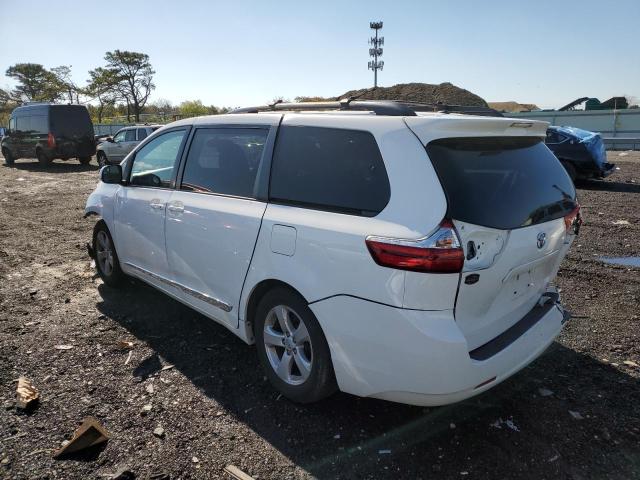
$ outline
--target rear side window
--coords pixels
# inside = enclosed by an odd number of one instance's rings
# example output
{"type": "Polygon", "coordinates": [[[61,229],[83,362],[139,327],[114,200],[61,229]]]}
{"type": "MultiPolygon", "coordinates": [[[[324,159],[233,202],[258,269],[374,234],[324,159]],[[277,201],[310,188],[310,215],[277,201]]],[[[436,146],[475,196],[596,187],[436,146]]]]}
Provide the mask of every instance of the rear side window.
{"type": "Polygon", "coordinates": [[[139,129],[137,129],[138,140],[140,141],[147,137],[147,130],[143,128],[139,129]]]}
{"type": "Polygon", "coordinates": [[[271,175],[270,197],[272,201],[343,213],[372,217],[381,212],[388,203],[390,196],[390,186],[382,157],[372,133],[362,131],[315,127],[282,126],[279,132],[275,150],[271,175]]]}
{"type": "Polygon", "coordinates": [[[479,138],[453,138],[436,140],[427,145],[427,152],[438,174],[448,199],[448,213],[453,219],[497,229],[512,229],[545,222],[565,216],[577,206],[575,189],[568,175],[558,160],[538,137],[483,137],[479,138]]]}
{"type": "Polygon", "coordinates": [[[130,130],[126,130],[124,142],[128,142],[136,141],[136,130],[134,129],[128,129],[130,130]]]}
{"type": "Polygon", "coordinates": [[[31,123],[30,128],[33,132],[41,134],[47,134],[49,131],[48,121],[48,117],[44,115],[36,115],[31,117],[31,123]]]}
{"type": "Polygon", "coordinates": [[[255,197],[255,181],[262,157],[269,129],[233,128],[221,128],[219,129],[198,129],[194,136],[188,155],[181,185],[181,190],[204,193],[213,193],[245,197],[255,197]]]}

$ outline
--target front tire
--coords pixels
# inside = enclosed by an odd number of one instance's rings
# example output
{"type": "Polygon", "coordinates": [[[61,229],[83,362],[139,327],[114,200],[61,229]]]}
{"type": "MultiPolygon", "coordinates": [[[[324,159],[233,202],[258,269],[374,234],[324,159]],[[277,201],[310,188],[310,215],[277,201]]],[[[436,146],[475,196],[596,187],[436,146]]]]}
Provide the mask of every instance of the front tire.
{"type": "Polygon", "coordinates": [[[99,166],[102,167],[108,165],[108,161],[105,153],[101,152],[98,152],[97,157],[97,161],[99,166]]]}
{"type": "Polygon", "coordinates": [[[95,264],[99,275],[105,284],[114,288],[119,288],[124,284],[125,276],[120,267],[119,259],[110,233],[105,223],[102,221],[97,223],[94,229],[93,240],[93,248],[95,264]]]}
{"type": "Polygon", "coordinates": [[[87,165],[89,164],[91,160],[91,156],[85,156],[81,157],[78,157],[79,162],[83,165],[87,165]]]}
{"type": "Polygon", "coordinates": [[[271,384],[286,397],[293,401],[301,403],[310,403],[318,401],[334,393],[337,389],[329,348],[325,337],[315,316],[306,303],[299,295],[283,287],[279,287],[268,292],[258,304],[254,321],[254,331],[259,360],[271,384]]]}
{"type": "Polygon", "coordinates": [[[8,165],[13,165],[15,162],[15,158],[8,149],[9,148],[4,148],[3,150],[2,148],[2,153],[5,160],[5,164],[8,165]]]}
{"type": "Polygon", "coordinates": [[[42,149],[38,149],[36,152],[36,156],[40,164],[44,166],[50,165],[53,159],[47,156],[42,149]]]}

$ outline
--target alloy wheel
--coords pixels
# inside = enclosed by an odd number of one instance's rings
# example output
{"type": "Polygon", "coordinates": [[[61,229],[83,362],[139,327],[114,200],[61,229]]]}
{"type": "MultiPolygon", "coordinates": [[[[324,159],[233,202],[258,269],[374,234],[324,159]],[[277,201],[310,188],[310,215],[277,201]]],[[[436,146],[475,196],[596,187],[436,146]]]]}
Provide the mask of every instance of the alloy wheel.
{"type": "Polygon", "coordinates": [[[103,230],[97,233],[96,240],[96,260],[100,269],[105,276],[109,276],[113,273],[114,261],[113,248],[110,240],[106,232],[103,230]]]}
{"type": "Polygon", "coordinates": [[[305,382],[311,373],[313,362],[313,349],[309,333],[304,322],[298,314],[288,306],[282,305],[277,305],[268,312],[264,325],[264,342],[267,357],[271,366],[280,379],[290,385],[299,385],[305,382]]]}

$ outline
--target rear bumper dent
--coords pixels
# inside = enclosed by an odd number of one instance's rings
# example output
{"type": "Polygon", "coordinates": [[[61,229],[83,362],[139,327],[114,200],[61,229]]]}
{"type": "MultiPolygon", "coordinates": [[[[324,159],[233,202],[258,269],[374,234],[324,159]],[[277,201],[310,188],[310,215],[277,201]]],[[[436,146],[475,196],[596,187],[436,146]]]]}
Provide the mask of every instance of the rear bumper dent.
{"type": "Polygon", "coordinates": [[[443,405],[456,402],[483,392],[499,383],[526,366],[545,351],[561,331],[565,318],[562,308],[556,304],[550,304],[533,324],[505,347],[484,360],[476,360],[471,357],[465,338],[456,324],[451,310],[439,311],[420,311],[399,309],[349,297],[333,297],[310,306],[316,315],[327,337],[338,384],[341,390],[352,394],[423,406],[443,405]]]}

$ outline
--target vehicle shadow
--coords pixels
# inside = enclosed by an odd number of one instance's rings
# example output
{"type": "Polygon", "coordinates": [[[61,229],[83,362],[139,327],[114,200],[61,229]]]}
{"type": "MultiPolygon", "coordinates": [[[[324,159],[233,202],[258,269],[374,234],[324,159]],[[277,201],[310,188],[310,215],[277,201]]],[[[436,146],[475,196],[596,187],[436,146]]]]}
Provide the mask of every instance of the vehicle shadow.
{"type": "Polygon", "coordinates": [[[1,167],[8,168],[13,168],[17,170],[54,173],[70,173],[90,171],[96,171],[100,169],[93,158],[91,163],[87,165],[80,164],[77,160],[71,160],[65,161],[59,160],[55,160],[48,165],[42,165],[35,159],[21,159],[16,161],[13,165],[7,165],[3,163],[1,167]]]}
{"type": "Polygon", "coordinates": [[[582,180],[576,183],[576,187],[580,189],[598,191],[622,192],[627,193],[640,193],[640,184],[611,181],[593,180],[582,180]]]}
{"type": "Polygon", "coordinates": [[[303,470],[318,478],[460,478],[461,472],[472,472],[476,478],[610,478],[611,471],[619,472],[621,478],[630,478],[640,472],[640,455],[637,441],[640,434],[640,387],[636,379],[591,357],[554,343],[545,355],[511,379],[478,397],[450,406],[435,408],[414,407],[339,393],[324,401],[311,405],[296,405],[277,394],[263,376],[253,347],[246,345],[223,327],[147,286],[134,281],[126,291],[116,291],[102,284],[98,289],[103,300],[97,305],[101,313],[117,321],[140,341],[147,344],[156,352],[138,365],[132,364],[132,375],[144,378],[158,373],[163,365],[171,364],[209,398],[215,401],[303,470]],[[598,458],[598,462],[584,462],[589,458],[598,458]],[[532,470],[522,469],[528,463],[532,470]]]}

